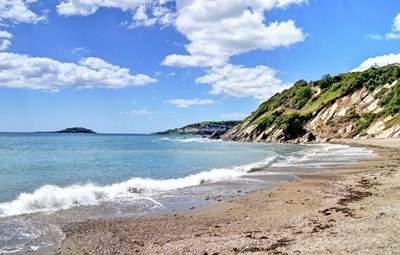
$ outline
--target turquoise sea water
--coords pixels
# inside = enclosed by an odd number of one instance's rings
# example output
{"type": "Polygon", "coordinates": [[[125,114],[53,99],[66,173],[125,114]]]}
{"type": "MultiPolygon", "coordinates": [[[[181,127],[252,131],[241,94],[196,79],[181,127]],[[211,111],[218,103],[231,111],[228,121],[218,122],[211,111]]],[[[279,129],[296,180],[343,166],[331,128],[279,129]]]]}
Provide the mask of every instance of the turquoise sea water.
{"type": "MultiPolygon", "coordinates": [[[[142,135],[98,135],[76,134],[0,134],[0,203],[16,199],[23,192],[30,193],[47,184],[56,185],[60,187],[76,184],[94,183],[100,186],[123,182],[135,177],[157,179],[162,180],[183,177],[215,168],[231,167],[256,162],[277,155],[276,151],[265,149],[266,145],[238,143],[226,143],[194,137],[189,138],[142,135]]],[[[293,147],[292,151],[298,150],[293,147]]]]}
{"type": "Polygon", "coordinates": [[[58,224],[92,217],[131,215],[159,210],[164,210],[204,203],[204,196],[232,195],[237,189],[250,190],[267,185],[272,185],[279,180],[290,180],[296,173],[304,171],[317,171],[327,166],[354,163],[372,153],[366,149],[337,145],[275,145],[216,141],[192,136],[133,135],[0,133],[0,253],[21,252],[52,244],[60,237],[58,224]]]}

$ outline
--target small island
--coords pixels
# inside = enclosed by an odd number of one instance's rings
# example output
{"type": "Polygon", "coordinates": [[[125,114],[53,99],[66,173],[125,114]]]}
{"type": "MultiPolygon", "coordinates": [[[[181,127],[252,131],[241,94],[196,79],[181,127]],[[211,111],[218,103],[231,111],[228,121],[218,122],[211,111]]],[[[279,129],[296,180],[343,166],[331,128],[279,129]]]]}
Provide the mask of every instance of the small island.
{"type": "Polygon", "coordinates": [[[86,128],[80,127],[74,127],[70,128],[67,128],[59,131],[41,132],[37,132],[40,133],[54,133],[71,134],[97,134],[94,131],[86,128]]]}
{"type": "Polygon", "coordinates": [[[97,133],[92,130],[86,128],[80,127],[71,127],[73,128],[68,128],[63,130],[54,132],[55,133],[83,133],[93,134],[97,133]]]}

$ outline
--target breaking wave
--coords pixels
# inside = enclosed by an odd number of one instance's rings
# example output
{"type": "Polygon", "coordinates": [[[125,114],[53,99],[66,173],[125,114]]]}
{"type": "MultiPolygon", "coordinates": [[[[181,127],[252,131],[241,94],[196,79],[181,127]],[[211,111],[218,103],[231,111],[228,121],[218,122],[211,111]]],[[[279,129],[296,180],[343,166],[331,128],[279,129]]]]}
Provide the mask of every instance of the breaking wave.
{"type": "MultiPolygon", "coordinates": [[[[320,168],[326,166],[345,164],[356,162],[360,159],[373,155],[371,150],[343,145],[310,145],[309,148],[287,155],[280,155],[268,158],[262,161],[245,165],[226,168],[218,168],[194,174],[181,178],[161,180],[146,178],[132,178],[124,182],[103,186],[92,183],[62,187],[54,185],[45,185],[31,193],[22,193],[15,200],[8,202],[0,203],[0,217],[4,217],[41,212],[50,212],[67,209],[78,206],[91,205],[97,205],[104,202],[122,201],[149,200],[156,204],[158,203],[151,196],[160,192],[186,188],[208,183],[213,183],[227,181],[235,181],[248,174],[269,167],[287,167],[301,169],[301,167],[320,168]]],[[[189,142],[197,141],[212,140],[201,138],[190,138],[189,142]]]]}
{"type": "Polygon", "coordinates": [[[220,140],[215,140],[207,138],[199,137],[189,137],[191,138],[183,137],[164,137],[160,139],[162,141],[180,143],[219,143],[222,141],[220,140]]]}
{"type": "MultiPolygon", "coordinates": [[[[212,183],[226,181],[234,181],[252,171],[268,166],[274,159],[274,157],[258,162],[245,165],[228,168],[220,168],[202,172],[184,177],[173,179],[159,180],[147,178],[132,178],[127,181],[110,185],[101,186],[91,183],[80,185],[73,185],[65,187],[61,187],[54,185],[45,185],[31,193],[22,193],[14,200],[10,202],[0,203],[0,217],[3,217],[40,212],[51,212],[68,209],[76,206],[93,205],[97,205],[103,202],[109,202],[123,200],[133,200],[151,199],[151,193],[185,188],[208,183],[212,183]]],[[[155,203],[157,201],[151,200],[155,203]]]]}

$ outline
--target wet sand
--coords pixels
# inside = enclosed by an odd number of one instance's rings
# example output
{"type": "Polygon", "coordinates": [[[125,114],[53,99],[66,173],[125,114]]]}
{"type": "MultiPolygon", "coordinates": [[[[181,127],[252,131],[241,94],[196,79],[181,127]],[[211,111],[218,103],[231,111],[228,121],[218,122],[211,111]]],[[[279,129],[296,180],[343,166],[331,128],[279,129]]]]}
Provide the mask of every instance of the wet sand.
{"type": "Polygon", "coordinates": [[[89,220],[84,222],[69,224],[63,228],[66,237],[59,246],[52,250],[40,252],[48,254],[217,254],[397,254],[400,250],[400,201],[400,139],[389,140],[335,141],[341,143],[361,144],[372,148],[380,156],[356,165],[351,165],[319,174],[302,174],[299,181],[281,185],[273,190],[265,190],[252,193],[245,196],[194,209],[187,213],[159,216],[109,220],[89,220]]]}

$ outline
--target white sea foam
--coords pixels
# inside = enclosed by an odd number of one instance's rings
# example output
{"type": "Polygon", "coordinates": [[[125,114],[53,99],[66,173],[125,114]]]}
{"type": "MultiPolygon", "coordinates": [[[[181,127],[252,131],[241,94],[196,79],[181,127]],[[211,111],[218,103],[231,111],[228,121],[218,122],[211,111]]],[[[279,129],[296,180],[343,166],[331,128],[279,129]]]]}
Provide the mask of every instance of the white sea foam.
{"type": "Polygon", "coordinates": [[[347,145],[325,144],[314,144],[312,145],[308,145],[309,148],[292,154],[283,158],[278,157],[278,159],[270,166],[275,167],[283,167],[304,166],[313,167],[315,168],[332,165],[336,165],[344,163],[354,163],[363,158],[368,157],[374,156],[374,151],[364,148],[356,147],[352,147],[347,145]]]}
{"type": "Polygon", "coordinates": [[[23,250],[23,246],[21,245],[22,246],[14,247],[6,247],[0,248],[0,254],[11,254],[15,253],[20,252],[23,250]]]}
{"type": "Polygon", "coordinates": [[[211,183],[236,180],[255,169],[267,166],[275,158],[269,158],[259,162],[230,168],[222,168],[206,171],[180,178],[175,179],[159,180],[143,178],[133,178],[127,181],[105,186],[101,186],[91,183],[83,185],[74,185],[65,187],[61,187],[54,185],[46,185],[36,190],[32,193],[22,193],[14,200],[10,202],[0,203],[0,217],[12,216],[39,212],[63,210],[77,206],[88,205],[96,205],[103,202],[123,200],[139,200],[144,199],[152,201],[156,204],[158,203],[150,197],[152,192],[159,192],[185,188],[195,186],[206,183],[211,183]],[[139,193],[136,191],[143,191],[139,193]]]}
{"type": "Polygon", "coordinates": [[[160,139],[162,141],[172,142],[179,143],[218,143],[222,141],[220,140],[213,139],[198,137],[165,137],[160,139]]]}
{"type": "MultiPolygon", "coordinates": [[[[172,179],[160,180],[145,178],[133,178],[127,181],[106,186],[102,186],[91,183],[80,185],[74,185],[65,187],[61,187],[53,185],[46,185],[36,190],[32,193],[22,193],[15,200],[8,202],[0,203],[0,217],[10,216],[40,212],[61,210],[84,205],[97,205],[103,202],[109,202],[121,200],[129,200],[133,201],[146,199],[152,202],[158,206],[162,206],[151,196],[156,192],[160,192],[191,187],[206,183],[211,183],[236,180],[251,172],[270,166],[275,167],[287,167],[302,166],[321,167],[325,165],[345,163],[350,163],[361,158],[373,155],[371,150],[343,145],[311,145],[309,148],[284,157],[276,157],[268,158],[262,161],[250,164],[228,168],[222,168],[206,171],[180,178],[172,179]]],[[[205,138],[189,138],[184,141],[201,141],[205,138]]]]}

